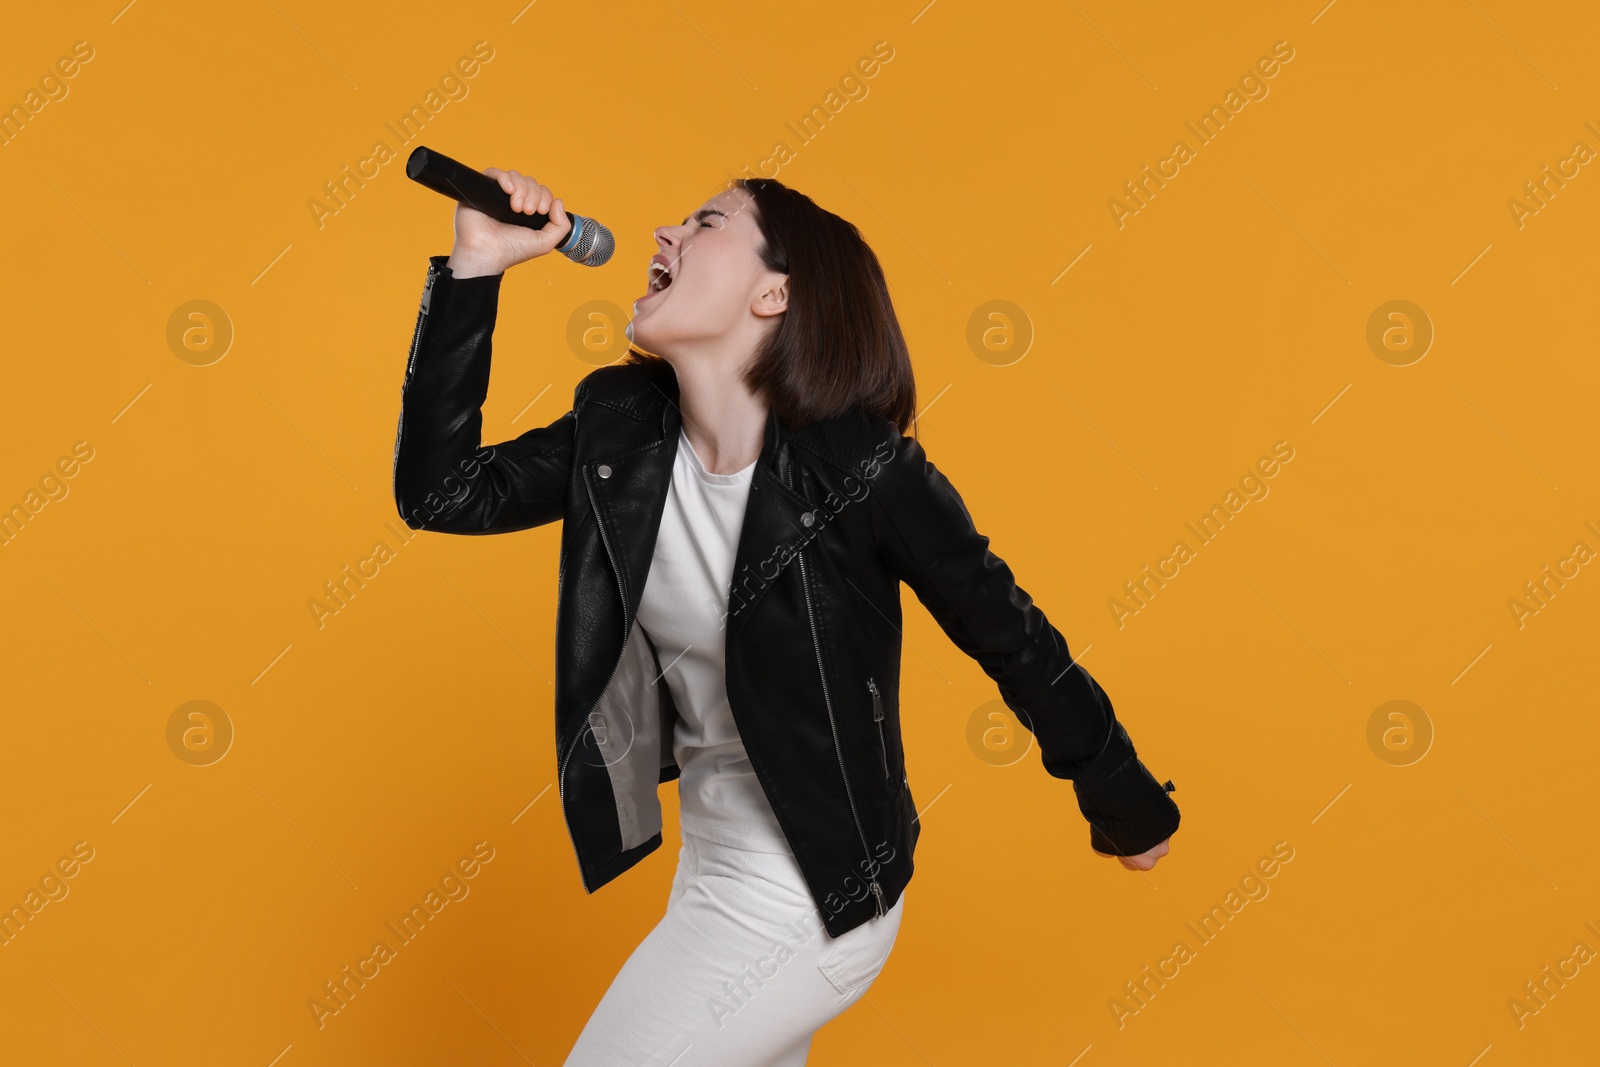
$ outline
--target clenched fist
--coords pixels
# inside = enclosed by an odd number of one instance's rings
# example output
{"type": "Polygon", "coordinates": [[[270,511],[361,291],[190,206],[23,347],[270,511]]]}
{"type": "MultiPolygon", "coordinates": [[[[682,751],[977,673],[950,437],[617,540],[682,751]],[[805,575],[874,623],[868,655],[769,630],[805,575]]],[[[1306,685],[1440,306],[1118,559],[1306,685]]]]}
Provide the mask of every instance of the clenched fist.
{"type": "Polygon", "coordinates": [[[463,203],[457,203],[454,223],[455,245],[447,264],[456,278],[498,274],[517,264],[550,253],[571,233],[572,226],[560,198],[554,198],[550,189],[518,171],[488,167],[482,173],[494,179],[509,196],[511,210],[529,215],[547,214],[550,221],[541,229],[535,230],[524,226],[501,222],[463,203]]]}
{"type": "MultiPolygon", "coordinates": [[[[1154,866],[1158,859],[1168,853],[1170,845],[1170,837],[1144,853],[1134,856],[1118,856],[1123,866],[1131,870],[1149,870],[1154,866]]],[[[1101,852],[1095,849],[1097,855],[1110,857],[1112,854],[1101,852]]]]}

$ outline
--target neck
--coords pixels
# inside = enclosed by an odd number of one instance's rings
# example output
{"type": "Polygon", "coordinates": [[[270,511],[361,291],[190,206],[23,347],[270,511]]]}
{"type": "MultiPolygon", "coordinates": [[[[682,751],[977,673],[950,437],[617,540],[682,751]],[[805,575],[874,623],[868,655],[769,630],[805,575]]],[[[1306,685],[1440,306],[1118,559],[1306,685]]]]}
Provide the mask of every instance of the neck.
{"type": "Polygon", "coordinates": [[[708,473],[727,474],[744,469],[758,458],[763,446],[770,405],[764,397],[751,393],[741,380],[731,361],[692,357],[672,360],[679,388],[679,405],[685,434],[708,473]]]}

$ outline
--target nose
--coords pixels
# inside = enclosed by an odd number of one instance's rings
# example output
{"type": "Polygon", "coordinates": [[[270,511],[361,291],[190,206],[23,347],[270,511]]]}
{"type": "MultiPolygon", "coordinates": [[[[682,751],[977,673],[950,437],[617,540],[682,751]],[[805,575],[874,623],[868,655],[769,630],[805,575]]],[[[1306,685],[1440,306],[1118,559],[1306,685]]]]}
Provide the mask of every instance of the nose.
{"type": "Polygon", "coordinates": [[[679,232],[683,227],[674,225],[658,226],[654,231],[654,237],[663,252],[670,248],[675,247],[678,241],[679,232]]]}

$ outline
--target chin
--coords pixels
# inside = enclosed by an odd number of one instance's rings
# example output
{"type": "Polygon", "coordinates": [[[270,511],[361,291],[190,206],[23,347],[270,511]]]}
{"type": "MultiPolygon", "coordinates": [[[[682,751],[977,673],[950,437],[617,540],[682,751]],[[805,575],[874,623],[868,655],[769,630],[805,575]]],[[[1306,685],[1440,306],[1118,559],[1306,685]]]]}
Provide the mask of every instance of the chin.
{"type": "Polygon", "coordinates": [[[636,314],[629,322],[627,328],[627,336],[632,343],[653,354],[664,355],[683,339],[679,336],[680,332],[670,320],[659,322],[655,321],[657,309],[647,308],[643,314],[636,314]]]}
{"type": "Polygon", "coordinates": [[[629,321],[625,329],[625,335],[631,344],[654,354],[659,354],[657,344],[647,323],[642,323],[636,318],[629,321]]]}
{"type": "Polygon", "coordinates": [[[630,321],[625,330],[625,335],[632,346],[642,350],[649,354],[668,359],[672,346],[671,341],[659,339],[653,335],[647,324],[640,324],[635,321],[630,321]]]}

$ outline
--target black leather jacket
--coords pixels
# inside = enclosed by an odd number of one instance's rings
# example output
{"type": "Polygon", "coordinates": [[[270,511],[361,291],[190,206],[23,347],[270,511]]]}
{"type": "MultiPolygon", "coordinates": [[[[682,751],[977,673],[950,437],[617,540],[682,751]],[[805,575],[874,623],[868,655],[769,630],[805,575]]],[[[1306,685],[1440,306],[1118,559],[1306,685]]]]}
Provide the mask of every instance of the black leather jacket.
{"type": "MultiPolygon", "coordinates": [[[[893,907],[910,878],[920,823],[904,766],[900,721],[901,583],[908,585],[957,646],[978,661],[1038,743],[1047,773],[1072,782],[1095,848],[1124,855],[1143,853],[1171,835],[1179,826],[1179,809],[1138,758],[1102,687],[1070,657],[1066,643],[976,530],[961,498],[916,442],[887,420],[854,413],[794,431],[770,414],[738,544],[726,623],[726,684],[732,712],[749,757],[831,935],[837,936],[893,907]]],[[[394,457],[394,492],[402,519],[413,529],[472,535],[512,532],[562,519],[554,708],[559,795],[585,887],[591,894],[663,845],[659,785],[679,775],[672,750],[675,709],[656,652],[637,619],[679,439],[678,385],[670,364],[602,366],[579,381],[569,413],[510,441],[481,447],[481,406],[487,394],[501,275],[455,279],[442,256],[431,257],[406,373],[394,457]]]]}

